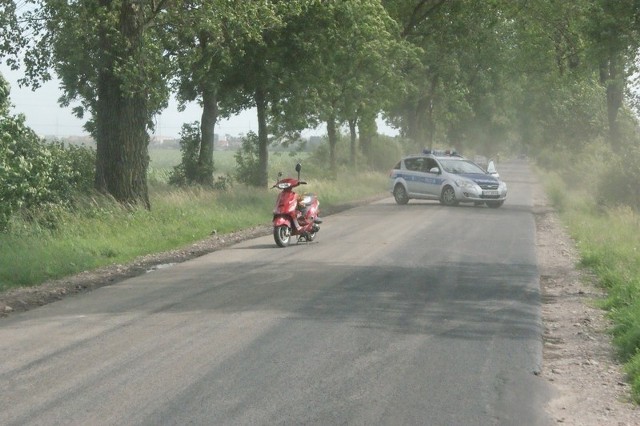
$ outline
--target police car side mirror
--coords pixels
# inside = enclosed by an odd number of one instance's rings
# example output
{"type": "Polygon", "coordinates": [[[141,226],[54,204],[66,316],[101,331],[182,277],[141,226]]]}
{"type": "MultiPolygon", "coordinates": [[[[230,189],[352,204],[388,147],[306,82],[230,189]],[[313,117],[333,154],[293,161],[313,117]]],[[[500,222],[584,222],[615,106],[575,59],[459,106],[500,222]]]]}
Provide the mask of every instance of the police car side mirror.
{"type": "Polygon", "coordinates": [[[440,169],[438,167],[434,167],[429,170],[429,173],[440,174],[440,169]]]}

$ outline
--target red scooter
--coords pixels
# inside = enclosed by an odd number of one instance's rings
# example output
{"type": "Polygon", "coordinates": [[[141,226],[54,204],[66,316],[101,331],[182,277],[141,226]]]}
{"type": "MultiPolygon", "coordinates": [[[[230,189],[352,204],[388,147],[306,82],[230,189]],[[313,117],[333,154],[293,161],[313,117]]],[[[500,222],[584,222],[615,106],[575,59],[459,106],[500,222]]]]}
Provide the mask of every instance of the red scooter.
{"type": "Polygon", "coordinates": [[[277,198],[275,207],[273,213],[273,233],[276,244],[280,247],[284,247],[288,245],[292,236],[297,236],[300,243],[303,240],[309,242],[314,240],[322,222],[318,217],[319,213],[319,202],[316,194],[306,194],[300,199],[293,189],[299,186],[308,183],[300,180],[300,174],[301,166],[298,162],[295,169],[298,175],[297,179],[288,177],[282,179],[282,173],[278,173],[278,180],[272,188],[277,188],[281,190],[277,198]]]}

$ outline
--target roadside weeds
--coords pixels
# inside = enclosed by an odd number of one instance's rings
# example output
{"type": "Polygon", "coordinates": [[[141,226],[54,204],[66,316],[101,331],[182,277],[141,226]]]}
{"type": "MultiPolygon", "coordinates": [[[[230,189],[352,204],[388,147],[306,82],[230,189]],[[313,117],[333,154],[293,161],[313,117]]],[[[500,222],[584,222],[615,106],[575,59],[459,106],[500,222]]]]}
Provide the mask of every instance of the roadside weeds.
{"type": "Polygon", "coordinates": [[[596,302],[606,297],[604,291],[596,286],[594,278],[587,271],[577,268],[579,257],[574,243],[561,223],[556,213],[549,207],[549,203],[540,186],[536,185],[534,193],[534,212],[536,223],[536,248],[540,278],[543,326],[543,365],[541,376],[549,382],[556,391],[555,397],[549,402],[547,410],[557,424],[581,426],[595,426],[608,425],[627,426],[640,425],[640,407],[631,402],[630,389],[621,365],[616,359],[613,346],[608,331],[612,325],[606,316],[606,312],[596,307],[596,302]]]}

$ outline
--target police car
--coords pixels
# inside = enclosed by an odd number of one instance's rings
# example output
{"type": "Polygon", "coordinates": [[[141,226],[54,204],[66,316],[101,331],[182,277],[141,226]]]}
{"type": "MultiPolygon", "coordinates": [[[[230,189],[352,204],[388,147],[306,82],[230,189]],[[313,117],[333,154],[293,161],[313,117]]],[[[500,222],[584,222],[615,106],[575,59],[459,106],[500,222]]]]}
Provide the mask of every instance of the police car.
{"type": "Polygon", "coordinates": [[[489,173],[472,161],[450,151],[434,151],[426,150],[421,154],[407,156],[400,160],[391,171],[389,176],[390,190],[399,205],[407,204],[410,199],[428,199],[439,200],[441,204],[452,206],[461,203],[474,203],[478,205],[485,204],[489,207],[496,208],[502,206],[507,196],[507,184],[498,178],[496,173],[489,173]]]}

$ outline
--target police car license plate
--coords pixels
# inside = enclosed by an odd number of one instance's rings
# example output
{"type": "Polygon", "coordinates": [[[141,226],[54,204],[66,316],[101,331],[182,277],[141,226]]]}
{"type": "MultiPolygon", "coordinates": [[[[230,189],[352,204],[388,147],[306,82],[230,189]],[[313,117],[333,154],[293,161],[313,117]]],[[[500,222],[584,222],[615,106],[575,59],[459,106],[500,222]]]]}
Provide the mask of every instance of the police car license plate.
{"type": "Polygon", "coordinates": [[[488,196],[497,196],[499,195],[497,190],[485,190],[484,192],[483,190],[483,195],[488,196]]]}

